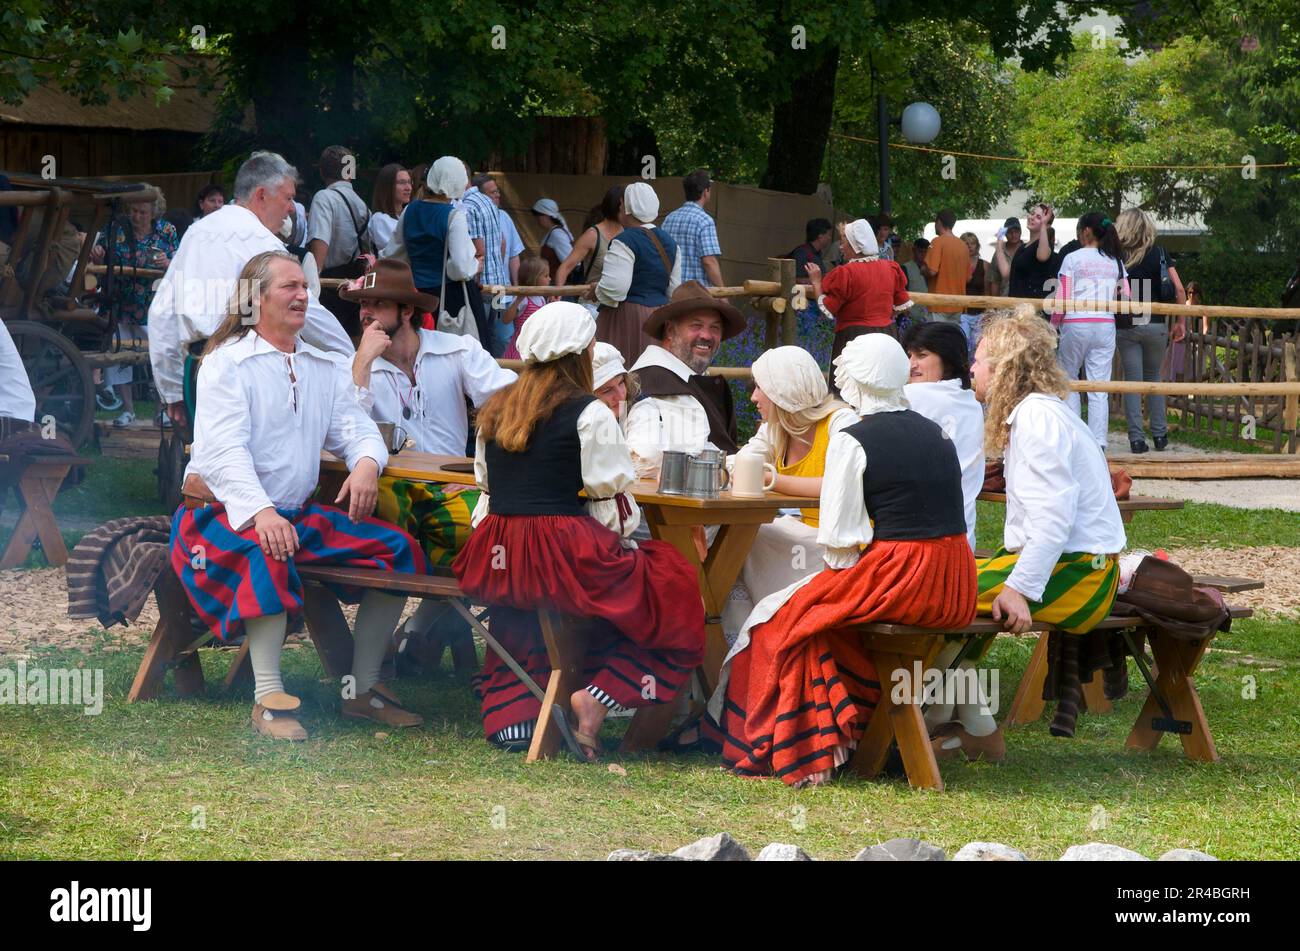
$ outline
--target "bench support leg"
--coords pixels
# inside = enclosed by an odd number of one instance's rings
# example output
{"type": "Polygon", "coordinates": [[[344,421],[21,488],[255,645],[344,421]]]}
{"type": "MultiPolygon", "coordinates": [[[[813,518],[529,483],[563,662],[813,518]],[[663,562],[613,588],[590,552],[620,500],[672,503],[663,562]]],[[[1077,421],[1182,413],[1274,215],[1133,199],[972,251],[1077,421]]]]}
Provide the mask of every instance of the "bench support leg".
{"type": "MultiPolygon", "coordinates": [[[[1185,754],[1192,759],[1205,762],[1218,762],[1217,750],[1195,687],[1193,676],[1210,642],[1210,637],[1198,642],[1181,641],[1150,629],[1148,639],[1157,663],[1156,687],[1167,702],[1176,718],[1192,722],[1192,733],[1180,735],[1185,754]]],[[[1154,691],[1150,692],[1126,741],[1126,748],[1152,751],[1158,745],[1163,734],[1152,727],[1152,719],[1163,714],[1154,691]]]]}
{"type": "MultiPolygon", "coordinates": [[[[193,640],[193,630],[188,622],[190,611],[188,598],[180,581],[170,569],[166,568],[159,576],[154,591],[159,613],[159,619],[128,695],[128,702],[154,699],[160,692],[168,667],[178,659],[178,654],[193,640]]],[[[180,659],[176,666],[176,686],[181,695],[203,694],[204,688],[201,664],[196,653],[191,653],[180,659]]]]}
{"type": "Polygon", "coordinates": [[[67,465],[31,464],[15,488],[25,506],[0,561],[0,568],[14,568],[23,564],[33,544],[39,539],[47,562],[52,568],[66,564],[68,554],[52,510],[53,501],[70,469],[67,465]]]}
{"type": "Polygon", "coordinates": [[[241,686],[253,681],[248,639],[245,638],[231,664],[224,682],[224,689],[228,694],[237,686],[241,686]]]}
{"type": "MultiPolygon", "coordinates": [[[[550,674],[526,762],[531,762],[554,757],[563,741],[552,711],[557,704],[567,713],[571,694],[583,686],[587,636],[585,628],[573,620],[546,610],[539,610],[538,615],[552,670],[550,674]]],[[[570,727],[576,729],[576,722],[571,722],[570,727]]]]}
{"type": "Polygon", "coordinates": [[[351,631],[335,596],[326,588],[315,585],[306,585],[304,592],[304,612],[308,629],[326,675],[337,681],[351,672],[353,643],[351,631]]]}
{"type": "Polygon", "coordinates": [[[883,770],[891,742],[896,739],[910,785],[914,788],[942,791],[944,786],[925,723],[922,708],[924,683],[913,683],[910,702],[895,704],[892,697],[895,680],[893,672],[900,669],[912,681],[916,662],[920,661],[922,670],[930,668],[942,647],[944,640],[941,636],[918,639],[915,654],[873,649],[868,635],[866,643],[881,685],[881,699],[850,762],[850,770],[869,779],[883,770]]]}
{"type": "Polygon", "coordinates": [[[1045,706],[1042,696],[1047,670],[1048,633],[1044,632],[1040,634],[1025,671],[1020,681],[1005,720],[1006,725],[1021,725],[1036,722],[1041,716],[1045,706]]]}

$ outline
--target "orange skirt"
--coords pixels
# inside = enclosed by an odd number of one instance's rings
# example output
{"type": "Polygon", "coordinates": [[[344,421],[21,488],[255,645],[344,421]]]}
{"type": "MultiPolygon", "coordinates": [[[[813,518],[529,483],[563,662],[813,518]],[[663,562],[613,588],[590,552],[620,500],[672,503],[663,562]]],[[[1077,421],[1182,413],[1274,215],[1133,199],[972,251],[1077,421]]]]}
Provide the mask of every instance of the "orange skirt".
{"type": "Polygon", "coordinates": [[[733,657],[720,728],[725,765],[745,775],[776,775],[789,785],[821,778],[845,761],[860,739],[881,694],[877,674],[851,627],[872,622],[888,622],[944,629],[964,628],[975,616],[977,592],[975,562],[965,534],[920,541],[873,541],[853,568],[821,571],[767,622],[752,629],[750,646],[733,657]]]}

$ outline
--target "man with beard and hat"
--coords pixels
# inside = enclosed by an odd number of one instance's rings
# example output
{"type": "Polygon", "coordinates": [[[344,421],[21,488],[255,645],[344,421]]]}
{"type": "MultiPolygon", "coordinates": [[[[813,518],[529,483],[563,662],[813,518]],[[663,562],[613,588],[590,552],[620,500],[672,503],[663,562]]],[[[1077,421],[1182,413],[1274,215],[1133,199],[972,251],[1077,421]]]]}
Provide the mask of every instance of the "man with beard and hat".
{"type": "MultiPolygon", "coordinates": [[[[382,259],[373,271],[340,290],[340,298],[359,304],[362,335],[351,369],[358,401],[376,422],[394,425],[394,451],[409,439],[416,451],[444,455],[461,455],[469,435],[467,402],[479,408],[492,394],[515,380],[516,374],[499,366],[475,338],[422,328],[425,312],[436,310],[436,298],[416,290],[410,266],[395,258],[382,259]]],[[[448,567],[469,536],[471,516],[480,494],[473,489],[381,476],[376,516],[404,529],[419,541],[432,567],[448,567]]],[[[444,643],[472,648],[466,623],[452,614],[438,629],[444,643]]],[[[405,634],[423,634],[444,606],[427,599],[405,626],[405,634]]]]}
{"type": "Polygon", "coordinates": [[[627,439],[639,478],[656,478],[664,449],[697,451],[710,445],[731,454],[738,450],[736,414],[732,394],[725,378],[705,375],[722,341],[742,333],[747,323],[741,312],[724,300],[715,298],[698,282],[688,281],[675,290],[669,303],[657,308],[642,326],[645,334],[659,342],[647,347],[632,367],[642,392],[627,416],[627,439]]]}

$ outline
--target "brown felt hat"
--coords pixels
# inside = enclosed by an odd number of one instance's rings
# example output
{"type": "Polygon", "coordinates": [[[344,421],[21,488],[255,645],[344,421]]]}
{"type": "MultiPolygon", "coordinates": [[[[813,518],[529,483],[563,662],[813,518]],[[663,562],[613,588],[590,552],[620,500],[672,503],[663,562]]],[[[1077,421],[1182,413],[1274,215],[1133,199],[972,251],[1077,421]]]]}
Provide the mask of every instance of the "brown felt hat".
{"type": "Polygon", "coordinates": [[[389,258],[378,261],[374,269],[351,283],[340,287],[338,293],[341,298],[351,301],[378,300],[412,305],[422,311],[434,311],[437,306],[437,297],[419,292],[415,287],[410,266],[404,262],[389,258]]]}
{"type": "Polygon", "coordinates": [[[706,310],[716,312],[723,321],[723,340],[729,339],[742,333],[748,324],[739,310],[723,299],[713,297],[705,287],[697,281],[691,280],[680,284],[673,293],[669,302],[653,311],[643,324],[643,331],[652,338],[660,339],[664,325],[674,319],[697,311],[706,310]]]}

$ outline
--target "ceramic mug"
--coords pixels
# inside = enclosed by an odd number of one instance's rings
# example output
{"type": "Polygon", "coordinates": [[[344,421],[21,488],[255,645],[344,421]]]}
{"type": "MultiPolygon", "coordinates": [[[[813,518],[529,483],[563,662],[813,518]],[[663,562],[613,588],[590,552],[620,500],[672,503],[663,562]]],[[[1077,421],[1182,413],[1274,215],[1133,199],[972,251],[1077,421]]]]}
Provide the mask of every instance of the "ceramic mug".
{"type": "Polygon", "coordinates": [[[777,475],[776,468],[756,452],[741,452],[736,455],[732,473],[731,496],[743,498],[762,498],[766,492],[773,488],[777,475]],[[770,481],[766,478],[770,473],[770,481]]]}

